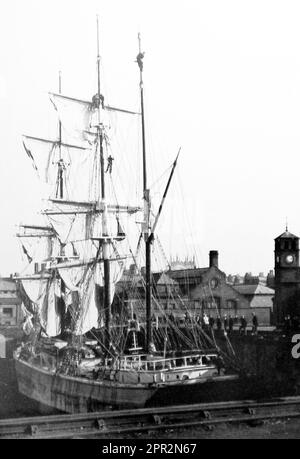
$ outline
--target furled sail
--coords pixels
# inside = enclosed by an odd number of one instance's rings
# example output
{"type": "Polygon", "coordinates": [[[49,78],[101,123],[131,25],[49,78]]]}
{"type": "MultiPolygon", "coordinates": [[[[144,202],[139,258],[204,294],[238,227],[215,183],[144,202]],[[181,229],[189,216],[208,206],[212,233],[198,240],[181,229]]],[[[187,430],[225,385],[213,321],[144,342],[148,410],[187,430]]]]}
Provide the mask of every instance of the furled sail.
{"type": "Polygon", "coordinates": [[[58,166],[62,167],[64,179],[64,195],[71,199],[82,199],[88,197],[90,188],[89,181],[92,175],[91,160],[92,153],[89,145],[82,146],[28,136],[23,136],[23,144],[26,151],[30,157],[37,172],[38,176],[45,188],[44,192],[45,196],[56,196],[57,192],[58,166]]]}
{"type": "Polygon", "coordinates": [[[48,279],[44,279],[40,278],[41,279],[22,279],[22,284],[25,291],[28,297],[33,304],[40,310],[42,309],[42,305],[44,296],[45,296],[48,283],[48,279]]]}
{"type": "Polygon", "coordinates": [[[74,333],[77,335],[81,335],[85,333],[95,327],[96,329],[98,326],[98,310],[96,302],[96,285],[95,278],[97,270],[95,266],[86,268],[86,269],[83,281],[80,286],[79,292],[79,296],[80,306],[79,316],[76,323],[74,333]]]}
{"type": "Polygon", "coordinates": [[[83,214],[81,209],[75,206],[61,206],[58,204],[53,205],[51,210],[55,210],[56,214],[47,213],[48,218],[56,232],[62,244],[70,242],[88,239],[91,235],[89,230],[92,226],[92,222],[101,216],[91,212],[90,210],[83,214]]]}
{"type": "Polygon", "coordinates": [[[41,324],[45,331],[48,336],[53,337],[59,335],[61,331],[61,316],[58,310],[58,297],[60,290],[58,283],[59,281],[55,278],[48,281],[46,292],[44,296],[43,301],[41,315],[41,324]]]}
{"type": "MultiPolygon", "coordinates": [[[[104,281],[104,275],[103,266],[101,263],[97,263],[92,266],[85,268],[85,273],[83,279],[78,289],[74,281],[71,284],[70,278],[73,273],[68,272],[67,276],[70,276],[68,279],[66,278],[68,288],[78,291],[80,307],[79,317],[78,318],[75,329],[75,334],[83,334],[95,327],[96,328],[103,322],[104,312],[104,305],[101,303],[97,303],[97,290],[103,289],[104,281]]],[[[122,276],[125,264],[124,260],[118,259],[119,260],[114,259],[110,264],[111,279],[110,290],[111,304],[113,300],[115,292],[115,286],[122,276]]]]}
{"type": "Polygon", "coordinates": [[[64,269],[58,269],[59,274],[68,290],[73,291],[79,291],[79,285],[80,281],[82,278],[85,270],[85,266],[79,266],[81,267],[76,267],[64,269]]]}

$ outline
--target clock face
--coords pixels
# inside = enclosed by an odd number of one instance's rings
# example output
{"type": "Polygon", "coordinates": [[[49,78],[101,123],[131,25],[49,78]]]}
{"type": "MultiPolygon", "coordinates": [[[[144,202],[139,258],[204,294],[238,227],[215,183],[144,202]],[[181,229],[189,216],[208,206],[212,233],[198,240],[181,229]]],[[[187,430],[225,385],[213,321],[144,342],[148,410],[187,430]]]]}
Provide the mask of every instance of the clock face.
{"type": "Polygon", "coordinates": [[[286,255],[285,258],[285,262],[289,264],[293,263],[294,259],[294,256],[290,254],[288,255],[286,255]]]}

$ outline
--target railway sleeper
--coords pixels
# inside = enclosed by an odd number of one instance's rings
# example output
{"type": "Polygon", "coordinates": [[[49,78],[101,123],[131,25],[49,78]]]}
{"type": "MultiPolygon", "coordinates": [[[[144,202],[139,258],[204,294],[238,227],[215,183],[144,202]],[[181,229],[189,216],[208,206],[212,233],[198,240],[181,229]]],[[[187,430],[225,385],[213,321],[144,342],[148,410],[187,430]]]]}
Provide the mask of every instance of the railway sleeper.
{"type": "Polygon", "coordinates": [[[105,423],[104,419],[100,419],[99,418],[95,419],[95,427],[99,430],[106,431],[107,429],[106,423],[105,423]]]}
{"type": "Polygon", "coordinates": [[[154,414],[153,417],[152,416],[155,425],[159,425],[162,424],[163,420],[164,419],[160,416],[156,414],[154,414]]]}
{"type": "Polygon", "coordinates": [[[199,413],[199,417],[200,417],[204,419],[211,419],[212,417],[211,412],[207,410],[200,410],[199,413]]]}
{"type": "Polygon", "coordinates": [[[39,433],[39,429],[38,425],[34,424],[31,424],[27,426],[26,433],[28,433],[32,436],[34,436],[38,434],[39,433]]]}

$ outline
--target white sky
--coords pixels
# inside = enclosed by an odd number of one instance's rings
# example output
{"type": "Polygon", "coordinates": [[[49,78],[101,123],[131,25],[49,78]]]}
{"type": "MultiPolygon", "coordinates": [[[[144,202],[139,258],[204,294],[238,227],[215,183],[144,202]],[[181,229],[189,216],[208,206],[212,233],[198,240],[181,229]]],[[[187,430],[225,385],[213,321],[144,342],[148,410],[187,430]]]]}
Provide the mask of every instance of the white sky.
{"type": "Polygon", "coordinates": [[[106,84],[109,89],[108,103],[130,108],[137,99],[138,70],[134,62],[137,51],[137,32],[141,31],[145,56],[145,86],[148,151],[155,164],[154,174],[160,175],[173,160],[180,145],[182,150],[175,177],[158,230],[167,254],[196,256],[199,266],[207,266],[209,249],[219,250],[221,269],[228,273],[265,272],[273,268],[274,238],[284,231],[287,216],[290,231],[300,236],[299,187],[300,138],[300,3],[296,1],[167,0],[30,0],[9,0],[0,2],[0,197],[1,220],[0,239],[0,274],[5,275],[20,269],[20,248],[14,236],[17,224],[28,219],[37,203],[37,188],[33,170],[22,147],[21,134],[46,135],[53,120],[45,115],[46,91],[57,91],[58,70],[62,69],[64,94],[89,98],[96,92],[96,70],[95,17],[99,13],[101,22],[101,54],[106,84]],[[183,214],[188,215],[190,227],[183,223],[183,214]]]}

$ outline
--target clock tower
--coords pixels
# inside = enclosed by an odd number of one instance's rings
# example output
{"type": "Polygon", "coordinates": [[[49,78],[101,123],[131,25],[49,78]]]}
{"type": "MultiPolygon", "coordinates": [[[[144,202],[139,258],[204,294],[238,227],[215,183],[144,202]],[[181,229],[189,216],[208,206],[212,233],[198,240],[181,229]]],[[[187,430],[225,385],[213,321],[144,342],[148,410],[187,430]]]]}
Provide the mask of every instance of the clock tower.
{"type": "Polygon", "coordinates": [[[299,253],[299,238],[288,231],[286,227],[286,231],[275,239],[275,288],[274,311],[274,317],[276,325],[280,325],[283,323],[285,316],[290,315],[291,317],[300,316],[300,276],[299,253]]]}

